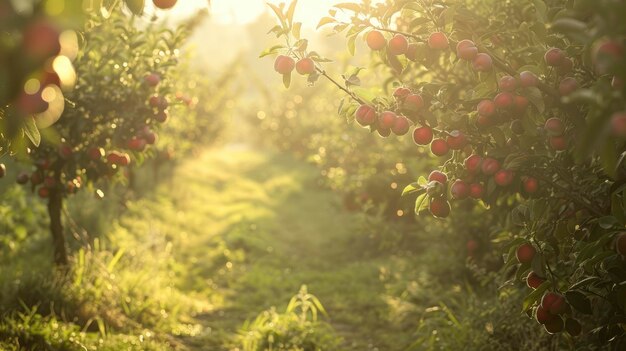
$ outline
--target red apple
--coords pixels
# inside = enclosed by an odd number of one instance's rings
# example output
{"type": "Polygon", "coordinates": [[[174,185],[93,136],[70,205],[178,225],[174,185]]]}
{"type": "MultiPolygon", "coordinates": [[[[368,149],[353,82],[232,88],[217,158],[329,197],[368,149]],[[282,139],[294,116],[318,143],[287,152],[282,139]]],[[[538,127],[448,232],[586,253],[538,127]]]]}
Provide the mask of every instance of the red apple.
{"type": "Polygon", "coordinates": [[[293,71],[295,67],[295,63],[294,59],[288,56],[283,55],[279,55],[276,59],[274,65],[274,67],[275,71],[282,75],[289,74],[293,71]]]}
{"type": "Polygon", "coordinates": [[[484,159],[483,160],[481,166],[481,170],[483,174],[489,176],[494,175],[499,169],[500,171],[500,162],[493,158],[488,157],[484,159]]]}
{"type": "Polygon", "coordinates": [[[304,58],[299,60],[296,64],[296,71],[301,75],[309,75],[315,73],[315,65],[313,60],[309,58],[304,58]]]}
{"type": "Polygon", "coordinates": [[[401,136],[399,135],[404,135],[409,131],[410,125],[409,120],[404,116],[398,116],[394,122],[393,126],[391,127],[391,131],[396,135],[401,136]]]}
{"type": "Polygon", "coordinates": [[[472,183],[471,185],[470,183],[469,193],[470,197],[474,198],[475,199],[480,199],[483,197],[484,191],[484,187],[482,184],[478,183],[472,183]]]}
{"type": "Polygon", "coordinates": [[[478,53],[474,59],[472,63],[473,68],[477,71],[482,72],[486,72],[491,70],[493,66],[493,62],[492,58],[488,54],[482,53],[478,53]]]}
{"type": "Polygon", "coordinates": [[[380,114],[380,115],[378,119],[378,125],[383,129],[391,129],[393,126],[397,118],[397,115],[393,112],[389,111],[385,111],[380,114]]]}
{"type": "Polygon", "coordinates": [[[557,67],[555,66],[560,66],[565,58],[565,54],[564,53],[561,49],[557,48],[551,48],[545,53],[544,58],[545,61],[548,66],[557,67]]]}
{"type": "Polygon", "coordinates": [[[439,156],[443,156],[449,153],[449,147],[447,143],[444,139],[436,139],[431,142],[431,151],[434,155],[439,156]]]}
{"type": "Polygon", "coordinates": [[[431,200],[430,205],[430,211],[433,216],[440,218],[445,218],[449,216],[451,210],[450,205],[446,199],[442,198],[435,198],[431,200]]]}
{"type": "Polygon", "coordinates": [[[466,158],[464,162],[465,167],[469,174],[476,174],[480,171],[483,159],[479,155],[473,154],[466,158]]]}
{"type": "Polygon", "coordinates": [[[516,257],[519,263],[526,264],[530,264],[535,256],[536,252],[536,249],[529,243],[524,243],[519,246],[516,250],[516,257]]]}
{"type": "Polygon", "coordinates": [[[465,39],[458,42],[456,47],[456,51],[457,55],[460,59],[467,60],[473,60],[478,53],[478,49],[473,41],[465,39]]]}
{"type": "Polygon", "coordinates": [[[408,48],[408,41],[406,37],[404,35],[400,34],[396,34],[393,38],[389,40],[388,47],[388,52],[393,55],[402,55],[406,53],[408,48]]]}
{"type": "Polygon", "coordinates": [[[456,180],[451,186],[450,190],[451,194],[454,199],[460,200],[464,199],[468,197],[470,192],[470,186],[465,182],[461,180],[456,180]]]}
{"type": "Polygon", "coordinates": [[[430,35],[428,39],[428,44],[431,49],[436,50],[442,50],[447,49],[449,45],[447,36],[443,33],[439,32],[435,32],[431,34],[430,35]]]}
{"type": "Polygon", "coordinates": [[[371,50],[377,51],[382,50],[386,46],[386,42],[385,38],[381,32],[374,30],[373,30],[366,35],[366,42],[368,46],[371,50]]]}
{"type": "Polygon", "coordinates": [[[378,117],[374,108],[368,105],[363,104],[359,106],[355,113],[355,118],[358,123],[362,126],[367,126],[371,125],[375,123],[378,117]]]}
{"type": "Polygon", "coordinates": [[[449,136],[447,137],[446,141],[450,149],[455,150],[460,150],[466,146],[467,144],[467,139],[463,133],[459,131],[456,130],[451,132],[449,136]]]}
{"type": "Polygon", "coordinates": [[[426,145],[430,143],[433,139],[433,132],[431,128],[427,126],[421,126],[423,127],[416,128],[413,133],[413,138],[414,142],[418,145],[426,145]]]}
{"type": "Polygon", "coordinates": [[[447,175],[444,173],[440,171],[435,170],[430,173],[428,177],[428,181],[436,181],[440,183],[445,185],[447,183],[448,179],[447,175]]]}

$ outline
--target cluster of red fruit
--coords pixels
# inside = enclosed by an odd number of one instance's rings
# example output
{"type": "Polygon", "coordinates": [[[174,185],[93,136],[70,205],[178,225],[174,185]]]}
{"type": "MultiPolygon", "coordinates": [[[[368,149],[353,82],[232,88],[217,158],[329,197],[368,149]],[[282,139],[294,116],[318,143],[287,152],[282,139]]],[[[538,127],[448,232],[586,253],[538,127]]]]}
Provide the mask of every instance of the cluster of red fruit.
{"type": "MultiPolygon", "coordinates": [[[[497,159],[489,157],[484,158],[476,154],[472,154],[464,160],[464,176],[454,181],[449,188],[449,192],[452,198],[456,200],[461,200],[469,198],[478,199],[482,199],[485,191],[484,183],[491,177],[496,185],[505,188],[512,184],[515,179],[515,173],[510,170],[501,168],[501,163],[497,159]]],[[[448,177],[445,173],[438,171],[434,171],[429,174],[427,187],[430,198],[430,211],[432,215],[440,218],[444,218],[448,216],[450,212],[450,205],[447,200],[448,177]]],[[[529,195],[538,192],[538,182],[536,178],[528,176],[522,178],[522,188],[524,193],[529,195]]]]}
{"type": "MultiPolygon", "coordinates": [[[[377,30],[373,30],[368,33],[365,38],[368,46],[371,50],[380,51],[386,48],[388,53],[396,56],[403,55],[408,59],[415,62],[419,59],[418,54],[420,51],[420,46],[426,45],[433,50],[445,50],[449,48],[449,41],[446,35],[441,32],[435,32],[430,34],[426,43],[410,43],[405,35],[401,34],[395,34],[388,42],[383,34],[377,30]]],[[[491,71],[493,65],[493,60],[487,53],[479,53],[478,47],[470,40],[461,40],[456,47],[457,56],[461,59],[473,62],[472,66],[476,71],[481,72],[491,71]]]]}
{"type": "MultiPolygon", "coordinates": [[[[168,120],[168,115],[167,108],[169,107],[169,103],[167,99],[163,96],[156,94],[149,97],[148,104],[153,109],[154,115],[154,119],[158,122],[163,123],[168,120]]],[[[161,78],[158,74],[154,73],[150,73],[144,78],[144,82],[150,87],[156,87],[160,82],[161,78]]]]}
{"type": "Polygon", "coordinates": [[[282,55],[278,55],[276,59],[274,65],[275,71],[282,75],[287,75],[291,74],[294,69],[301,75],[309,75],[315,73],[316,69],[314,61],[310,58],[307,57],[299,59],[297,63],[291,56],[282,55]]]}
{"type": "MultiPolygon", "coordinates": [[[[582,326],[577,320],[571,317],[572,310],[565,296],[555,292],[546,292],[543,296],[540,302],[534,311],[534,315],[537,322],[543,325],[546,331],[552,334],[561,332],[565,330],[572,336],[580,335],[582,331],[582,326]]],[[[516,252],[516,258],[520,264],[530,265],[536,254],[536,250],[534,246],[529,243],[525,243],[517,247],[516,252]]],[[[531,271],[526,278],[526,283],[529,288],[536,289],[545,282],[545,278],[541,277],[535,272],[531,271]]]]}
{"type": "MultiPolygon", "coordinates": [[[[17,184],[25,185],[30,183],[34,191],[38,186],[37,194],[42,198],[48,198],[52,189],[60,189],[68,194],[72,194],[82,187],[82,180],[80,176],[65,181],[56,179],[54,176],[54,172],[52,169],[52,162],[48,159],[40,159],[35,164],[35,169],[30,175],[27,171],[22,171],[17,175],[16,180],[17,184]]],[[[61,157],[67,157],[68,149],[67,147],[62,146],[59,151],[61,157]]],[[[70,148],[68,152],[72,152],[70,148]]]]}
{"type": "MultiPolygon", "coordinates": [[[[355,119],[362,127],[370,127],[372,131],[376,130],[380,136],[385,137],[389,136],[392,132],[396,135],[405,135],[409,131],[411,123],[409,119],[402,114],[398,114],[392,111],[384,111],[379,114],[374,107],[366,104],[361,104],[355,113],[355,119]]],[[[398,109],[405,112],[413,114],[419,112],[424,106],[424,101],[420,95],[412,93],[410,89],[402,87],[398,87],[393,94],[397,102],[398,109]]]]}

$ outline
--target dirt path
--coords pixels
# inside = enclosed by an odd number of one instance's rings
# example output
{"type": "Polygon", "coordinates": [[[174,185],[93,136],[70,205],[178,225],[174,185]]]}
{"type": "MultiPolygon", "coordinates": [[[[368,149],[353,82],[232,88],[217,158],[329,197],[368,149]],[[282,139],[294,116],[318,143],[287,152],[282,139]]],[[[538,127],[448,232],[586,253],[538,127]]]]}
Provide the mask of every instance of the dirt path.
{"type": "Polygon", "coordinates": [[[310,292],[317,296],[328,311],[330,322],[344,339],[345,350],[395,350],[408,335],[395,329],[388,321],[383,285],[379,279],[380,259],[362,259],[353,239],[359,235],[357,228],[358,216],[343,211],[339,196],[316,185],[316,169],[286,156],[233,148],[225,150],[210,151],[179,166],[169,184],[163,185],[158,191],[164,200],[155,204],[150,225],[174,236],[174,255],[179,263],[179,288],[191,297],[209,302],[211,306],[195,318],[203,329],[194,337],[183,338],[183,343],[193,350],[234,350],[233,337],[245,320],[253,318],[260,312],[275,305],[281,311],[302,284],[306,284],[310,292]]]}

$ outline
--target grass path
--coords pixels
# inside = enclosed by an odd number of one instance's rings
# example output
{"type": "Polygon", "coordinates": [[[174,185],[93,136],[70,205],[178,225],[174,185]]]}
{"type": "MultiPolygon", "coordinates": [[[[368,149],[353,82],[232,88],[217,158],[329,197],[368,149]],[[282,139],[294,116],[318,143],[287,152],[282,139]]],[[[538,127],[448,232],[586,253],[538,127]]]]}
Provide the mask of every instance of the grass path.
{"type": "Polygon", "coordinates": [[[185,338],[181,341],[192,350],[234,350],[233,337],[244,321],[273,306],[283,311],[289,299],[303,283],[319,298],[327,310],[331,324],[343,338],[345,350],[400,350],[411,331],[402,331],[390,324],[384,299],[384,287],[379,278],[380,259],[363,259],[354,243],[359,217],[342,209],[339,196],[316,185],[316,169],[286,156],[235,148],[210,151],[180,165],[170,181],[157,189],[157,200],[141,210],[149,218],[141,222],[171,237],[178,266],[179,288],[188,295],[211,303],[205,312],[195,316],[195,322],[203,326],[198,336],[185,338]]]}

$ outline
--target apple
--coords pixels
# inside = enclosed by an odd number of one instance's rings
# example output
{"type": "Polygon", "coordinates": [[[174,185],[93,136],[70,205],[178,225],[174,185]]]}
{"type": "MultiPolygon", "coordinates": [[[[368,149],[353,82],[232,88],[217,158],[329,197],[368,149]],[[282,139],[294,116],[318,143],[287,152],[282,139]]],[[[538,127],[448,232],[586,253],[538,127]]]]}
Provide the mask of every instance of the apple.
{"type": "Polygon", "coordinates": [[[144,77],[144,80],[145,84],[151,87],[155,87],[160,83],[161,79],[161,78],[158,74],[154,73],[150,73],[144,77]]]}
{"type": "Polygon", "coordinates": [[[567,96],[571,94],[579,88],[578,82],[573,78],[571,77],[567,77],[562,80],[559,84],[558,90],[561,96],[567,96]]]}
{"type": "Polygon", "coordinates": [[[505,187],[509,185],[513,182],[514,178],[514,174],[515,173],[510,170],[500,169],[502,170],[497,171],[494,176],[494,181],[498,186],[505,187]]]}
{"type": "Polygon", "coordinates": [[[538,323],[543,324],[544,324],[556,318],[557,317],[551,314],[550,314],[548,310],[544,308],[541,305],[536,308],[535,313],[535,317],[538,323]]]}
{"type": "Polygon", "coordinates": [[[408,109],[408,110],[412,112],[416,112],[420,110],[424,107],[424,102],[422,96],[418,94],[409,94],[405,97],[404,102],[404,107],[408,109]]]}
{"type": "Polygon", "coordinates": [[[478,53],[478,49],[473,41],[465,39],[458,42],[456,47],[456,51],[457,55],[460,59],[467,60],[473,60],[478,53]]]}
{"type": "Polygon", "coordinates": [[[464,160],[464,164],[467,171],[471,174],[476,174],[480,171],[482,163],[482,157],[478,155],[474,154],[468,157],[464,160]]]}
{"type": "Polygon", "coordinates": [[[565,125],[560,118],[552,117],[547,120],[544,125],[544,129],[547,133],[548,135],[553,136],[558,136],[562,135],[565,131],[565,125]]]}
{"type": "Polygon", "coordinates": [[[467,144],[467,139],[465,135],[461,132],[456,130],[450,133],[447,137],[446,141],[448,145],[451,150],[460,150],[464,148],[467,144]]]}
{"type": "Polygon", "coordinates": [[[482,184],[478,183],[472,183],[471,185],[470,183],[469,193],[470,197],[474,198],[475,199],[480,199],[483,197],[484,191],[484,187],[482,184]]]}
{"type": "Polygon", "coordinates": [[[493,66],[493,62],[492,57],[485,53],[478,53],[474,59],[472,63],[473,68],[477,71],[482,72],[486,72],[491,70],[493,66]]]}
{"type": "Polygon", "coordinates": [[[388,52],[393,55],[402,55],[406,54],[408,47],[408,41],[407,39],[404,35],[400,34],[396,34],[393,38],[389,40],[388,45],[388,52]]]}
{"type": "Polygon", "coordinates": [[[567,149],[568,139],[564,136],[550,136],[548,140],[550,147],[556,151],[563,151],[567,149]]]}
{"type": "Polygon", "coordinates": [[[464,199],[468,197],[470,192],[470,188],[469,186],[465,181],[461,180],[456,180],[451,186],[450,190],[451,194],[454,199],[460,200],[464,199]]]}
{"type": "Polygon", "coordinates": [[[429,174],[428,179],[429,182],[434,181],[436,181],[440,183],[445,185],[447,183],[448,179],[447,175],[444,173],[440,171],[434,170],[436,171],[433,171],[429,174]]]}
{"type": "Polygon", "coordinates": [[[386,45],[386,41],[384,36],[380,31],[374,30],[373,30],[366,35],[366,42],[368,46],[371,50],[378,51],[384,49],[386,45]]]}
{"type": "Polygon", "coordinates": [[[493,102],[494,102],[495,106],[500,109],[507,109],[511,108],[514,104],[514,99],[515,99],[513,94],[509,92],[503,92],[496,95],[493,102]]]}
{"type": "Polygon", "coordinates": [[[534,87],[538,85],[539,81],[538,77],[532,72],[528,71],[524,71],[519,74],[520,80],[520,85],[525,88],[530,87],[534,87]]]}
{"type": "Polygon", "coordinates": [[[508,75],[505,75],[499,79],[498,84],[499,88],[501,91],[512,92],[516,90],[518,85],[517,79],[513,77],[508,75]]]}
{"type": "Polygon", "coordinates": [[[288,56],[283,55],[279,55],[276,59],[274,65],[274,67],[275,71],[282,75],[289,74],[293,71],[295,67],[295,63],[294,59],[288,56]]]}
{"type": "Polygon", "coordinates": [[[405,101],[404,100],[410,93],[411,95],[411,90],[405,87],[399,87],[395,89],[393,93],[394,98],[395,98],[401,101],[405,101]]]}
{"type": "Polygon", "coordinates": [[[438,138],[440,139],[436,139],[431,142],[431,151],[434,155],[439,156],[443,156],[449,153],[449,147],[447,143],[444,139],[438,138]]]}
{"type": "Polygon", "coordinates": [[[313,60],[309,58],[304,58],[299,60],[296,64],[296,71],[301,75],[309,75],[315,73],[315,65],[313,60]]]}
{"type": "Polygon", "coordinates": [[[398,116],[394,122],[393,127],[392,125],[391,130],[394,134],[399,136],[404,135],[408,132],[410,128],[410,124],[408,119],[404,116],[398,116]]]}
{"type": "Polygon", "coordinates": [[[561,49],[557,48],[552,48],[545,52],[544,59],[545,63],[549,66],[554,67],[560,66],[563,62],[565,58],[565,54],[564,53],[561,49]]]}
{"type": "Polygon", "coordinates": [[[537,289],[545,280],[537,275],[534,271],[532,271],[527,275],[526,280],[526,282],[528,287],[533,289],[537,289]]]}
{"type": "Polygon", "coordinates": [[[483,158],[481,166],[481,170],[483,174],[489,176],[494,175],[499,169],[500,171],[500,162],[493,158],[488,157],[484,159],[483,158]]]}
{"type": "Polygon", "coordinates": [[[523,188],[525,192],[529,194],[533,194],[537,192],[538,190],[538,180],[532,177],[526,177],[523,181],[523,188]]]}
{"type": "Polygon", "coordinates": [[[439,32],[433,32],[435,33],[431,33],[428,39],[428,44],[431,49],[436,50],[442,50],[447,49],[449,45],[447,36],[443,33],[439,32]]]}
{"type": "Polygon", "coordinates": [[[519,246],[516,250],[516,257],[519,263],[526,264],[530,264],[535,256],[536,254],[536,249],[529,243],[524,243],[519,246]]]}
{"type": "Polygon", "coordinates": [[[378,123],[381,128],[384,129],[391,129],[393,126],[397,118],[397,115],[393,112],[389,111],[385,111],[380,114],[380,115],[378,119],[378,123]]]}
{"type": "MultiPolygon", "coordinates": [[[[16,180],[17,183],[23,185],[29,182],[30,178],[28,173],[24,171],[22,171],[17,175],[16,180]]],[[[0,164],[0,179],[3,175],[1,174],[3,174],[2,170],[5,169],[4,166],[5,165],[0,164]]]]}
{"type": "Polygon", "coordinates": [[[445,218],[449,216],[451,210],[450,205],[446,199],[442,198],[435,198],[431,200],[430,205],[430,211],[433,216],[440,218],[445,218]]]}
{"type": "Polygon", "coordinates": [[[490,100],[483,100],[478,103],[477,107],[477,111],[480,116],[486,117],[488,118],[494,115],[496,111],[496,106],[494,102],[490,100]]]}
{"type": "Polygon", "coordinates": [[[413,138],[414,142],[418,145],[426,145],[430,143],[433,139],[433,132],[431,128],[427,126],[417,127],[413,132],[413,138]]]}
{"type": "Polygon", "coordinates": [[[154,5],[158,8],[161,9],[169,9],[175,6],[177,2],[177,0],[153,0],[154,5]]]}
{"type": "Polygon", "coordinates": [[[355,113],[355,118],[358,123],[362,126],[367,126],[371,125],[375,123],[378,117],[374,108],[368,105],[363,104],[359,106],[355,113]]]}

